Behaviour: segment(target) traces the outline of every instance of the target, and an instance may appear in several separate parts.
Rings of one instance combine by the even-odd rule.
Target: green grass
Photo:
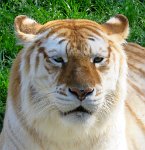
[[[145,16],[144,12],[145,8],[145,4],[144,0],[141,1],[137,0],[79,0],[23,0],[1,0],[0,7],[0,130],[2,127],[2,125],[5,108],[7,91],[9,73],[12,62],[21,47],[16,46],[16,41],[14,33],[13,24],[14,19],[17,15],[24,14],[29,16],[37,20],[38,22],[43,23],[47,22],[49,20],[69,18],[84,18],[93,20],[99,22],[104,22],[112,16],[119,14],[123,14],[128,17],[130,25],[130,35],[128,41],[135,42],[145,47]]]

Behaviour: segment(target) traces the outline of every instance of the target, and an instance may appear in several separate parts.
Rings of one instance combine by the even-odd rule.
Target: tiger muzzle
[[[74,87],[70,88],[69,87],[69,92],[73,95],[74,95],[81,101],[83,101],[85,98],[93,93],[94,89],[92,88],[81,89]]]

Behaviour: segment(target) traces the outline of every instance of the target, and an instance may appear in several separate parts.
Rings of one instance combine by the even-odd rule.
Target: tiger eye
[[[93,61],[93,63],[99,63],[103,61],[105,59],[102,57],[95,57]]]
[[[54,58],[54,61],[58,63],[64,63],[64,61],[62,57],[57,57],[59,58]]]

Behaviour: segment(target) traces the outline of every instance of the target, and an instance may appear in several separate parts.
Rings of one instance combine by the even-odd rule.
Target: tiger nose
[[[92,94],[94,90],[93,88],[79,89],[80,88],[71,87],[73,88],[69,88],[69,92],[74,95],[81,101],[83,101],[87,96]]]

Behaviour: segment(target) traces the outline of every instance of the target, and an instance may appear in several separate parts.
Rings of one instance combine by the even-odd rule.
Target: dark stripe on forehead
[[[64,20],[50,21],[43,26],[38,32],[39,33],[41,33],[47,30],[48,29],[52,28],[63,27],[72,29],[76,28],[79,29],[77,28],[82,28],[88,26],[94,27],[94,28],[98,29],[102,29],[102,26],[95,22],[89,20],[85,20],[81,19],[75,20],[71,19],[73,20]]]
[[[102,35],[98,32],[96,28],[88,27],[83,28],[85,29],[85,34],[86,32],[87,36],[91,36],[95,38],[94,35],[96,35],[102,37]]]
[[[48,38],[57,32],[55,30],[51,30],[47,35],[46,38]]]
[[[70,39],[70,40],[75,38],[76,39],[84,39],[84,40],[89,38],[91,40],[95,40],[96,36],[95,38],[95,35],[99,36],[103,38],[102,36],[96,29],[87,27],[81,28],[83,29],[69,30],[68,28],[60,27],[62,28],[58,28],[50,32],[47,36],[47,38],[53,35],[53,34],[57,33],[57,37],[55,38],[60,37],[64,37],[68,39]],[[64,41],[65,39],[60,42],[60,43]]]
[[[60,26],[56,28],[54,28],[50,31],[46,37],[47,38],[48,38],[54,34],[58,34],[57,35],[56,39],[58,37],[66,37],[68,34],[69,36],[69,34],[71,30],[68,30],[68,28]],[[56,38],[54,38],[54,39],[55,39]]]
[[[66,41],[66,39],[63,39],[59,41],[58,44],[60,44]]]
[[[68,26],[64,25],[65,26],[60,25],[56,27],[54,27],[52,28],[46,37],[46,38],[50,38],[49,37],[56,33],[58,34],[57,37],[66,37],[68,38],[72,31],[73,33],[74,31],[80,35],[80,37],[84,38],[84,34],[85,35],[89,36],[90,32],[94,35],[95,34],[101,37],[102,37],[98,31],[97,30],[99,29],[94,26],[87,26],[81,25],[83,26],[79,25],[81,26],[75,26],[75,24],[72,28],[72,26]]]

